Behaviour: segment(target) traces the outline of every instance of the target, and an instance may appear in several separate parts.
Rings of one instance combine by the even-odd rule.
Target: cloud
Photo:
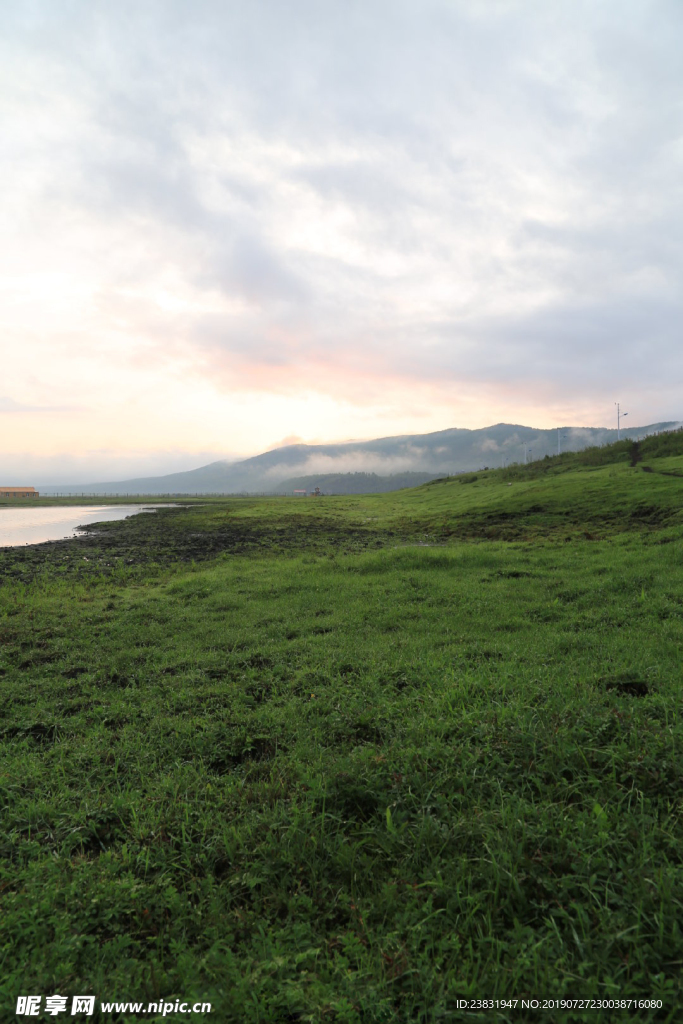
[[[20,403],[7,396],[0,396],[0,413],[29,412],[34,411],[35,407],[24,403]]]
[[[292,476],[319,475],[333,473],[365,472],[386,475],[412,470],[421,465],[420,458],[421,452],[413,449],[396,456],[387,456],[380,452],[365,451],[349,452],[337,455],[329,455],[321,453],[311,454],[288,468],[287,473],[280,464],[267,469],[264,475],[278,481],[287,475]]]
[[[77,454],[71,451],[56,452],[48,458],[43,455],[25,451],[18,451],[0,454],[0,478],[6,481],[29,479],[33,485],[65,485],[129,479],[189,470],[220,460],[235,461],[223,453],[208,450],[189,452],[176,449],[133,450],[122,453],[114,449],[91,449],[87,448]]]
[[[35,413],[53,413],[76,412],[82,410],[84,406],[58,405],[34,405],[29,403],[19,402],[8,396],[0,396],[0,414],[6,413],[10,414]]]
[[[515,0],[321,5],[312,0],[196,3],[122,0],[109,8],[78,0],[66,5],[9,3],[0,48],[0,95],[10,157],[0,175],[8,224],[0,277],[10,358],[5,379],[31,412],[40,407],[68,415],[89,395],[98,395],[88,422],[109,443],[97,412],[105,401],[120,419],[146,395],[150,448],[158,450],[169,414],[192,424],[203,451],[215,445],[215,402],[240,408],[224,426],[229,447],[248,448],[257,433],[326,436],[341,419],[345,434],[374,435],[390,413],[400,431],[402,416],[437,415],[471,423],[499,418],[497,408],[573,410],[594,421],[615,390],[635,395],[651,419],[678,414],[683,368],[679,333],[683,263],[681,65],[683,9],[673,0],[652,5]],[[325,395],[338,417],[301,422],[302,395]],[[59,397],[47,407],[43,398],[58,380]]]
[[[290,435],[283,438],[279,441],[272,443],[268,446],[268,450],[274,450],[278,448],[301,444],[305,443],[303,438],[297,435]]]

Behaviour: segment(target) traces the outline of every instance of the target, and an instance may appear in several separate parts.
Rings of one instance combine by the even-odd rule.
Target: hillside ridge
[[[615,429],[566,427],[543,430],[521,425],[500,423],[481,429],[453,428],[424,434],[392,436],[370,440],[320,445],[299,444],[283,446],[237,462],[217,461],[194,470],[160,476],[97,483],[38,486],[45,495],[61,493],[83,495],[288,493],[296,489],[291,483],[306,477],[306,486],[321,486],[312,481],[332,476],[339,477],[352,473],[364,473],[384,478],[417,472],[428,478],[528,462],[534,463],[556,454],[558,446],[565,452],[596,448],[617,441]],[[676,420],[621,430],[623,440],[634,440],[678,427]]]

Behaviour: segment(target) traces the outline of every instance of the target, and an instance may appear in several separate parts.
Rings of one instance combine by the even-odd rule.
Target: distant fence
[[[83,498],[128,498],[147,501],[156,500],[169,500],[193,498],[226,497],[281,497],[290,496],[301,497],[302,495],[291,492],[174,492],[160,494],[120,492],[73,492],[41,491],[39,497],[50,498],[54,497]]]

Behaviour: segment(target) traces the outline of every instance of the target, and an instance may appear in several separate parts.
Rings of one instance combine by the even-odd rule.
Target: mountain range
[[[193,494],[280,494],[317,487],[329,493],[365,493],[416,485],[439,476],[537,459],[563,451],[573,451],[617,441],[617,430],[604,428],[565,427],[546,430],[520,425],[500,423],[486,428],[474,429],[455,428],[423,434],[394,436],[370,440],[316,445],[298,444],[283,446],[240,461],[218,461],[193,470],[161,476],[90,484],[42,486],[38,488],[42,494],[188,495]],[[677,426],[675,421],[621,429],[621,437],[633,439]]]

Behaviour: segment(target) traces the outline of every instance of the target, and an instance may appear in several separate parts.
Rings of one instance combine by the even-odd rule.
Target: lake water
[[[39,543],[70,538],[78,535],[77,527],[85,527],[96,522],[118,520],[146,511],[155,511],[156,505],[94,506],[59,506],[35,508],[0,508],[0,547],[14,546]]]

